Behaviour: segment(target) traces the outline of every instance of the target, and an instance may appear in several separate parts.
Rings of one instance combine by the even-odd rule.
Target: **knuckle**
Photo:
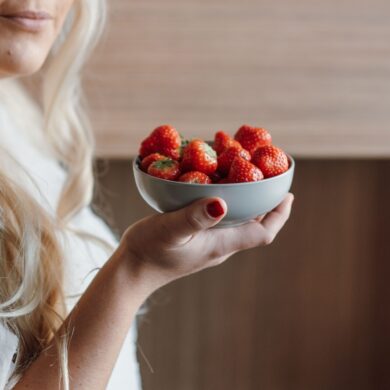
[[[266,232],[262,240],[262,244],[265,246],[272,244],[275,238],[275,234],[274,234],[270,232]]]
[[[192,208],[186,208],[184,214],[185,221],[189,226],[192,229],[196,230],[200,230],[203,228],[203,224],[201,220],[197,218],[197,216],[192,212]]]
[[[223,254],[223,251],[221,249],[217,248],[215,248],[210,254],[210,258],[214,260],[218,260]]]
[[[217,257],[219,258],[215,258],[210,262],[210,266],[213,267],[221,265],[225,260],[225,257]]]

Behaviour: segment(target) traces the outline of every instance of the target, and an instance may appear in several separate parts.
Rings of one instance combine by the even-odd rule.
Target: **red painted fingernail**
[[[207,212],[211,217],[216,218],[217,218],[224,214],[224,210],[220,202],[218,201],[213,201],[207,205]]]

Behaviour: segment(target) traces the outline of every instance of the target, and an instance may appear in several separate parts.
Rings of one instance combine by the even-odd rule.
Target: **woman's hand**
[[[290,214],[292,203],[294,198],[292,194],[288,194],[281,204],[269,213],[239,227],[219,229],[209,229],[220,221],[226,213],[227,209],[226,203],[220,198],[208,198],[197,201],[187,207],[174,212],[150,216],[141,220],[128,228],[122,238],[119,250],[129,260],[132,271],[142,275],[145,283],[151,283],[151,288],[156,289],[180,277],[220,264],[233,254],[239,251],[251,248],[270,244],[288,219]]]

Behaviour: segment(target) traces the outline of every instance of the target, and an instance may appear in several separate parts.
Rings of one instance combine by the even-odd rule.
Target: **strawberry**
[[[141,169],[146,172],[147,172],[149,165],[154,162],[160,160],[168,158],[158,153],[153,153],[149,155],[142,159],[141,165]]]
[[[243,148],[249,151],[252,157],[256,149],[262,146],[270,145],[272,142],[271,136],[267,130],[262,128],[258,128],[247,125],[243,125],[236,133],[234,138],[240,143]]]
[[[218,131],[215,135],[214,139],[213,148],[217,153],[217,155],[220,155],[223,151],[232,146],[237,146],[237,147],[241,146],[240,144],[226,133],[222,131]]]
[[[239,156],[243,158],[248,161],[251,159],[250,153],[247,150],[243,149],[240,145],[239,147],[235,146],[231,146],[220,154],[218,157],[218,170],[221,174],[222,176],[226,176],[229,172],[232,163],[235,157]]]
[[[181,166],[183,171],[199,171],[204,173],[208,175],[214,173],[217,168],[217,156],[215,151],[205,142],[199,139],[195,139],[190,141],[186,148],[184,149],[183,153],[182,164]]]
[[[211,184],[212,182],[209,176],[202,172],[196,171],[190,171],[186,173],[185,173],[179,177],[178,181],[183,182],[191,183],[204,184]]]
[[[272,145],[261,147],[256,150],[253,156],[252,162],[259,168],[260,168],[266,178],[276,176],[283,173],[288,170],[289,166],[289,162],[287,157],[283,150],[277,147]]]
[[[179,133],[171,126],[167,125],[163,125],[156,128],[147,138],[142,141],[141,146],[139,152],[140,157],[143,158],[151,154],[156,152],[176,160],[180,158],[181,138]]]
[[[147,172],[151,175],[163,179],[170,180],[174,180],[180,175],[179,162],[171,159],[169,157],[164,159],[155,161],[149,165]]]
[[[263,175],[260,169],[248,161],[243,158],[238,156],[233,161],[229,173],[228,178],[229,182],[235,183],[246,182],[250,182],[259,181],[263,179]]]

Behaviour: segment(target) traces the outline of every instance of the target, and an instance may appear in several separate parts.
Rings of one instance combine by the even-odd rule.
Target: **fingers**
[[[273,210],[265,216],[261,223],[261,224],[271,237],[271,243],[273,240],[289,218],[291,211],[292,205],[294,198],[293,194],[289,193],[281,203]]]
[[[221,229],[217,229],[213,231],[214,236],[213,239],[218,247],[217,251],[219,255],[230,253],[234,253],[238,251],[251,248],[262,245],[262,246],[271,244],[278,233],[284,225],[290,216],[292,204],[294,197],[292,194],[288,194],[284,200],[273,210],[264,216],[259,217],[253,221],[235,228]]]
[[[262,214],[264,215],[261,215],[255,218],[254,220],[259,223],[262,222],[263,219],[265,218],[266,214]]]
[[[188,206],[177,211],[159,215],[159,221],[161,225],[161,231],[164,238],[171,243],[182,243],[187,242],[195,233],[209,228],[217,224],[223,217],[226,214],[227,206],[223,199],[219,198],[206,198],[195,202]]]

